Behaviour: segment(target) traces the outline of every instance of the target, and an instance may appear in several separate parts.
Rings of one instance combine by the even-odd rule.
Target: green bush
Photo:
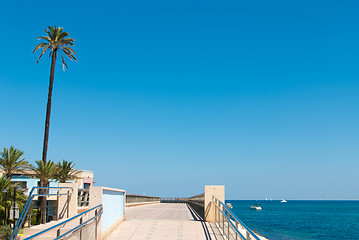
[[[6,226],[0,226],[0,240],[8,240],[10,237],[12,233],[12,228],[8,225],[4,225]]]
[[[38,209],[34,209],[32,210],[31,221],[31,226],[32,226],[36,225],[36,221],[37,213]],[[42,211],[41,213],[41,217],[42,217]],[[43,218],[39,218],[41,219]]]

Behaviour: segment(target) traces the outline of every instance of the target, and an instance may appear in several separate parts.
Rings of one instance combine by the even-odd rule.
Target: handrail
[[[72,233],[83,227],[89,222],[99,217],[103,214],[102,204],[98,205],[101,206],[101,212],[88,220],[72,229],[61,235],[55,239],[53,240],[57,240],[60,239],[64,237],[70,233]],[[96,215],[96,212],[95,213]]]
[[[218,199],[217,199],[214,197],[213,196],[212,202],[219,210],[222,214],[224,216],[227,218],[233,227],[240,235],[242,238],[243,239],[247,239],[241,234],[240,234],[238,228],[234,226],[234,225],[231,219],[231,216],[237,224],[236,225],[240,224],[247,232],[247,238],[251,236],[253,238],[257,240],[260,240],[260,238],[249,228],[227,207],[223,202]],[[222,204],[223,212],[220,207]],[[228,218],[227,215],[227,214],[224,212],[227,211],[228,213]],[[223,230],[224,232],[224,229]]]
[[[232,216],[237,221],[252,235],[255,239],[260,240],[255,233],[242,222],[228,207],[219,200],[218,200],[226,209]]]
[[[233,223],[229,217],[227,217],[227,215],[218,207],[220,206],[215,205],[222,214],[224,216],[228,219],[228,221],[232,226],[237,233],[244,239],[246,238],[241,234],[237,228]]]
[[[57,239],[59,239],[67,234],[76,230],[80,227],[78,226],[82,226],[86,223],[101,215],[103,212],[102,204],[100,204],[96,206],[79,214],[64,221],[51,227],[44,230],[26,238],[23,240],[30,240],[43,234],[44,233],[49,231],[55,228],[66,225],[69,222],[83,215],[86,215],[87,213],[96,209],[101,209],[100,213],[96,215],[92,218],[70,230],[64,234],[56,238]]]
[[[31,191],[21,213],[17,222],[16,223],[12,233],[9,239],[10,240],[15,240],[19,232],[30,206],[34,197],[37,196],[52,196],[57,195],[55,196],[68,195],[72,195],[73,191],[72,187],[33,187]],[[70,192],[69,190],[67,193],[59,194],[61,193],[53,194],[46,194],[33,193],[35,189],[59,189],[57,190],[64,189],[68,189],[72,191]]]

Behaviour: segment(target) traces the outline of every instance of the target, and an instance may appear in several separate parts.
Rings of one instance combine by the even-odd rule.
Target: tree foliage
[[[73,60],[77,61],[76,57],[75,56],[75,52],[72,48],[74,40],[73,38],[68,38],[66,37],[70,34],[68,32],[64,32],[62,27],[50,26],[48,26],[48,29],[44,29],[47,34],[46,36],[42,36],[38,37],[38,40],[45,40],[45,42],[40,43],[34,48],[33,53],[40,49],[42,49],[42,51],[37,61],[37,64],[45,52],[49,50],[50,52],[50,56],[58,51],[61,57],[63,66],[63,70],[68,67],[66,63],[62,54],[63,53],[73,61]]]
[[[40,180],[40,185],[43,186],[47,186],[49,182],[50,179],[55,179],[55,177],[57,174],[59,170],[58,166],[52,161],[50,160],[45,163],[42,161],[38,160],[34,162],[36,162],[37,166],[31,166],[31,171],[32,169],[33,173],[32,177]]]
[[[8,177],[6,178],[11,178],[14,173],[18,172],[22,172],[30,167],[27,161],[23,158],[22,157],[24,153],[22,151],[11,146],[10,149],[6,148],[2,149],[4,150],[0,153],[0,167],[4,172],[4,174]]]
[[[76,176],[78,172],[79,171],[74,168],[75,164],[71,161],[69,162],[65,160],[62,160],[64,161],[58,163],[58,172],[56,176],[55,175],[55,179],[61,183],[64,183],[69,180],[73,180],[77,178],[77,176]]]

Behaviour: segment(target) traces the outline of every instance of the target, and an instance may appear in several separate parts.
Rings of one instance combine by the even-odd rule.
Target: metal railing
[[[187,203],[187,200],[184,198],[161,198],[160,201],[162,203]]]
[[[98,226],[100,219],[100,218],[103,213],[103,205],[101,204],[94,207],[73,217],[53,226],[35,234],[24,239],[25,240],[31,240],[35,238],[45,234],[51,231],[56,229],[56,236],[54,240],[66,239],[74,235],[74,234],[78,234],[78,236],[76,236],[76,239],[80,240],[84,239],[88,240],[89,236],[85,236],[83,232],[84,228],[93,222],[95,222],[94,233],[94,239],[98,240]],[[61,229],[65,227],[68,224],[73,221],[75,221],[75,219],[79,219],[79,224],[67,231],[63,233],[61,233]],[[88,218],[85,222],[83,218],[87,216],[85,215],[91,215],[91,213],[94,213],[94,216],[88,216]]]
[[[17,221],[14,228],[9,240],[15,240],[21,228],[26,217],[28,211],[30,207],[35,196],[58,196],[65,195],[69,196],[73,193],[73,189],[70,187],[33,187],[29,194],[29,195],[21,213],[18,220]],[[45,193],[39,193],[40,188],[41,189],[45,189]],[[59,193],[61,192],[59,191],[63,189],[67,190],[67,192],[63,193]],[[52,194],[51,190],[57,190],[57,192]]]
[[[251,239],[260,240],[258,236],[241,221],[226,205],[219,200],[213,197],[211,204],[215,207],[215,221],[221,232],[228,240],[249,240]]]

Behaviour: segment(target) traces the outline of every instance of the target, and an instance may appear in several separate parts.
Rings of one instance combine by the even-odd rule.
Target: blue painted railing
[[[15,240],[26,217],[28,211],[33,200],[35,196],[53,196],[70,195],[73,193],[73,189],[70,187],[33,187],[29,194],[29,195],[21,213],[16,223],[10,238],[9,240]],[[51,189],[57,189],[58,193],[45,193],[40,194],[37,192],[36,194],[34,191],[40,189],[50,190],[48,191],[50,192]],[[62,189],[66,189],[70,190],[66,193],[59,193],[59,190],[61,190]]]
[[[227,219],[228,223],[229,224],[230,224],[235,232],[235,234],[240,236],[242,239],[246,239],[245,238],[240,232],[238,229],[233,223],[230,218],[231,217],[229,217],[219,208],[218,207],[219,212]],[[223,228],[223,235],[224,233],[224,226]],[[229,236],[227,237],[229,240]],[[227,234],[229,235],[229,233]]]
[[[44,230],[26,238],[23,240],[30,240],[36,237],[38,237],[45,233],[54,229],[58,228],[58,230],[62,227],[63,227],[68,223],[78,218],[81,218],[87,214],[91,212],[95,211],[94,217],[89,218],[88,220],[78,225],[66,232],[61,235],[60,236],[59,231],[57,231],[58,235],[54,240],[64,239],[65,238],[71,234],[79,230],[85,226],[85,225],[94,220],[95,220],[101,216],[103,212],[103,208],[101,203],[99,205],[81,213],[62,222]],[[97,225],[96,223],[95,230],[95,234],[97,235]],[[94,238],[97,239],[97,236]]]
[[[233,239],[244,239],[242,240],[251,239],[260,240],[260,238],[249,228],[221,201],[215,198],[213,198],[212,202],[216,208],[216,215],[215,213],[216,223],[217,221],[220,228],[221,226],[221,221],[222,223],[222,228],[223,234],[227,236],[227,239],[230,239],[230,226],[232,227],[234,235]],[[240,225],[244,230],[245,228],[246,235],[247,236],[245,236],[239,232],[238,228]],[[227,229],[227,233],[226,235],[224,227],[225,228],[224,220],[225,218],[228,223],[226,227]]]

